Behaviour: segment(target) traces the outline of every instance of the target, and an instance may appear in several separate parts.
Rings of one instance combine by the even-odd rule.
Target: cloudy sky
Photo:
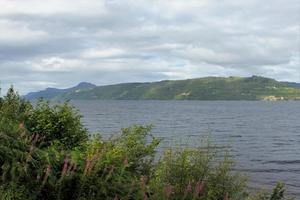
[[[21,94],[42,89],[48,87],[70,87],[82,81],[87,81],[100,85],[124,82],[143,81],[153,81],[167,79],[181,79],[206,76],[243,76],[260,75],[283,80],[300,82],[300,4],[298,0],[145,0],[52,0],[48,1],[34,0],[0,0],[0,84],[4,91],[11,83],[17,88]]]

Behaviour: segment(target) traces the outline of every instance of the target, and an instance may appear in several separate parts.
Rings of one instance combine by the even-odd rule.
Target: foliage
[[[87,140],[88,137],[87,130],[85,129],[80,121],[81,117],[71,106],[66,103],[61,105],[57,105],[51,106],[47,101],[39,100],[34,108],[29,110],[26,117],[25,124],[28,130],[32,133],[40,134],[43,138],[42,142],[43,142],[42,146],[45,147],[52,145],[54,143],[60,143],[65,148],[70,149],[78,146]]]
[[[42,138],[40,146],[42,148],[47,147],[53,144],[60,144],[61,148],[66,149],[74,148],[87,141],[88,135],[86,128],[85,129],[81,122],[81,117],[77,111],[73,107],[66,103],[61,105],[57,105],[51,106],[49,102],[40,100],[34,106],[29,102],[21,99],[19,95],[15,93],[13,88],[10,88],[7,94],[0,102],[0,123],[2,124],[19,123],[31,133],[37,135]],[[0,130],[4,127],[0,127]]]
[[[205,199],[209,200],[218,199],[224,199],[227,195],[231,199],[243,199],[244,195],[245,179],[237,173],[232,173],[233,162],[225,155],[224,160],[217,160],[217,153],[215,148],[209,145],[204,148],[176,150],[171,149],[167,150],[164,155],[160,160],[157,167],[152,185],[157,189],[162,188],[165,189],[159,193],[164,195],[164,190],[170,190],[169,198],[174,199]]]
[[[80,99],[114,99],[133,100],[146,99],[169,100],[260,100],[269,99],[300,100],[300,89],[290,84],[277,81],[273,79],[256,76],[250,77],[230,77],[226,78],[220,77],[209,77],[183,80],[165,81],[146,83],[128,83],[113,85],[94,87],[89,90],[85,90],[59,93],[61,94],[52,97],[57,100]]]
[[[20,96],[16,93],[12,87],[8,90],[7,95],[2,98],[0,98],[0,119],[2,122],[7,121],[5,122],[12,121],[16,122],[24,120],[26,111],[29,109],[33,108],[32,107],[30,103],[20,98]]]
[[[221,199],[252,200],[260,199],[273,200],[279,200],[284,199],[284,190],[283,185],[278,185],[271,194],[262,194],[258,196],[249,196],[246,191],[244,178],[231,170],[234,164],[230,158],[226,155],[221,158],[215,148],[209,144],[195,149],[187,149],[179,150],[169,149],[159,158],[155,161],[156,149],[160,141],[151,135],[151,126],[136,126],[122,129],[121,134],[104,141],[98,134],[88,139],[86,131],[80,121],[80,117],[73,107],[66,104],[52,107],[48,102],[41,101],[34,106],[24,101],[11,89],[6,97],[0,99],[0,186],[0,200],[51,200],[55,199],[59,200],[126,199],[156,199],[196,199],[217,200]]]
[[[274,188],[271,194],[269,194],[266,192],[260,192],[257,194],[246,199],[249,200],[285,200],[283,199],[292,200],[296,200],[293,198],[285,198],[285,191],[284,184],[282,183],[277,183],[277,184]]]

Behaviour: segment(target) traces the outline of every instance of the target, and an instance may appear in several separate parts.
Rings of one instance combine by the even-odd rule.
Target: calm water
[[[193,145],[200,142],[199,136],[211,136],[217,144],[225,146],[231,146],[232,152],[238,163],[237,169],[247,174],[250,178],[251,185],[255,187],[261,187],[268,188],[273,185],[278,181],[284,181],[290,194],[297,195],[300,199],[300,102],[271,102],[223,101],[74,101],[73,103],[82,113],[84,117],[84,122],[90,131],[96,131],[100,132],[104,135],[108,135],[119,132],[120,128],[129,126],[135,124],[154,124],[153,134],[164,139],[162,146],[168,146],[176,144]]]

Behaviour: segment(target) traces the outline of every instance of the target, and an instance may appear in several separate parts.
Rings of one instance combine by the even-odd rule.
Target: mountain
[[[23,96],[25,99],[32,100],[39,98],[50,99],[52,99],[58,96],[58,95],[71,93],[76,92],[90,90],[97,86],[95,85],[90,83],[84,82],[82,82],[77,85],[77,86],[70,88],[64,89],[50,88],[46,88],[46,89],[41,91],[28,93],[27,95]]]
[[[281,82],[286,84],[290,87],[297,88],[300,88],[300,83],[292,82]]]
[[[51,99],[56,100],[61,100],[80,99],[87,100],[91,99],[112,100],[182,100],[300,100],[300,89],[293,87],[288,83],[283,82],[279,82],[273,79],[257,76],[250,77],[210,77],[181,80],[168,80],[157,82],[133,83],[127,83],[103,86],[94,86],[87,89],[80,90],[72,89],[66,92],[59,90],[59,93],[52,93]]]
[[[61,89],[49,88],[43,91],[28,94],[24,97],[31,100],[39,97],[43,97],[47,99],[58,100],[68,100],[73,99],[90,100],[94,99],[107,100],[300,100],[300,88],[295,87],[295,85],[288,82],[280,82],[273,79],[257,76],[250,77],[209,77],[181,80],[168,80],[157,82],[133,83],[127,83],[102,86],[98,86],[88,83],[81,83],[75,87],[67,89]]]

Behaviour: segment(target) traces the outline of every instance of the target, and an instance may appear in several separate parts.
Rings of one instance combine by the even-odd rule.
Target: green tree
[[[34,134],[39,134],[42,139],[41,147],[47,147],[55,143],[60,144],[62,148],[67,149],[71,149],[80,146],[88,140],[88,136],[87,129],[83,125],[81,121],[81,116],[73,107],[66,103],[61,105],[57,105],[51,106],[49,102],[41,100],[39,100],[34,108],[29,110],[26,116],[25,124],[28,131]]]

